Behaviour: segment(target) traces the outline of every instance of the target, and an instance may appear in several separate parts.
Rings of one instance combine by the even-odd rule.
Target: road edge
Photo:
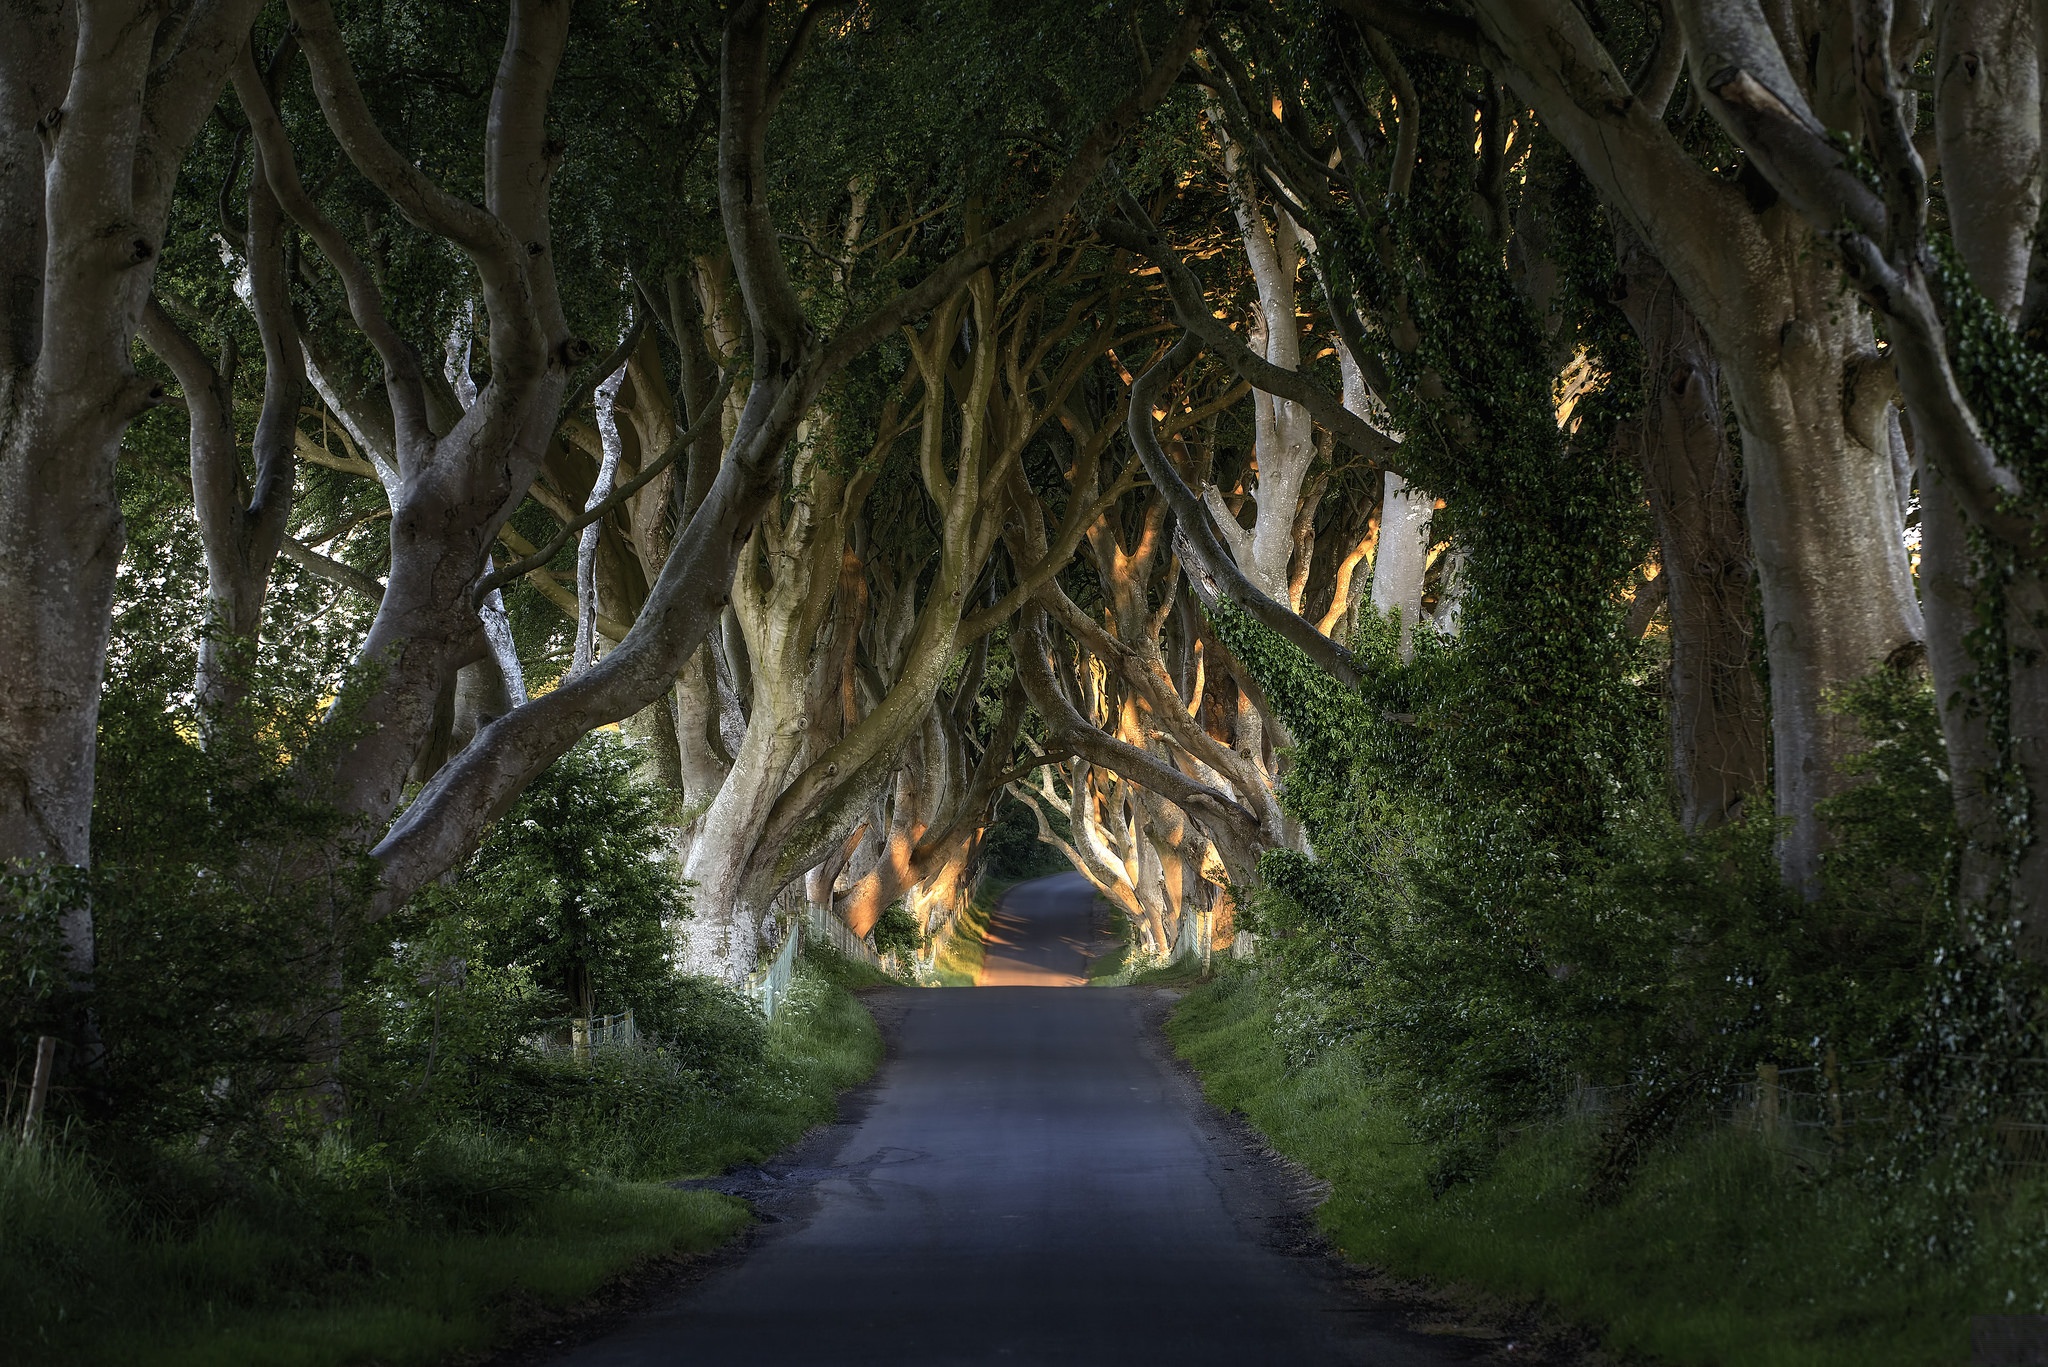
[[[1648,1358],[1616,1355],[1602,1348],[1593,1330],[1560,1319],[1539,1304],[1513,1300],[1469,1286],[1432,1284],[1349,1261],[1324,1232],[1315,1216],[1331,1185],[1279,1150],[1242,1113],[1221,1107],[1209,1100],[1198,1071],[1174,1047],[1164,1028],[1185,992],[1174,988],[1133,988],[1142,995],[1138,1010],[1143,1038],[1207,1126],[1205,1136],[1234,1162],[1218,1165],[1227,1176],[1220,1183],[1226,1206],[1252,1236],[1284,1256],[1314,1263],[1339,1295],[1365,1313],[1409,1332],[1464,1341],[1476,1349],[1476,1364],[1523,1364],[1529,1367],[1656,1367]]]
[[[591,1296],[568,1307],[533,1306],[507,1338],[485,1352],[446,1358],[446,1367],[542,1367],[580,1347],[607,1336],[640,1317],[679,1302],[711,1276],[750,1257],[764,1240],[802,1224],[810,1188],[817,1179],[786,1183],[777,1173],[812,1173],[826,1167],[869,1110],[881,1078],[899,1053],[898,1029],[908,1004],[894,999],[924,989],[881,985],[852,990],[875,1024],[884,1048],[880,1061],[865,1080],[837,1094],[834,1120],[816,1125],[762,1163],[738,1165],[719,1178],[677,1180],[665,1186],[725,1191],[747,1202],[755,1219],[720,1247],[700,1253],[658,1255],[607,1281]],[[778,1208],[766,1211],[744,1191],[726,1189],[744,1185],[751,1174],[763,1175],[778,1188]]]

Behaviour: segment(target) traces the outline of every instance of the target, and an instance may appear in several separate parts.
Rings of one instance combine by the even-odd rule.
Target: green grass
[[[1112,908],[1104,918],[1112,943],[1109,948],[1089,961],[1084,972],[1090,986],[1126,986],[1129,980],[1128,961],[1134,942],[1133,928],[1129,918]]]
[[[1213,976],[1213,970],[1194,957],[1187,957],[1152,967],[1140,969],[1128,974],[1128,983],[1132,986],[1191,988],[1210,981]]]
[[[707,1251],[729,1240],[751,1221],[743,1204],[729,1197],[650,1184],[601,1183],[561,1193],[536,1207],[508,1229],[439,1235],[400,1230],[350,1240],[341,1266],[313,1269],[278,1306],[279,1285],[253,1286],[249,1277],[273,1278],[280,1264],[296,1262],[284,1232],[254,1230],[227,1219],[205,1228],[183,1249],[160,1249],[141,1292],[161,1298],[183,1292],[188,1321],[104,1336],[70,1361],[161,1364],[165,1367],[320,1367],[348,1363],[428,1367],[456,1355],[485,1351],[538,1312],[573,1308],[620,1274],[657,1257]]]
[[[941,946],[935,962],[932,978],[935,985],[946,987],[971,987],[976,985],[983,966],[986,948],[985,939],[994,907],[1003,895],[1020,880],[989,879],[980,884],[969,904],[961,913],[951,932]]]
[[[1135,943],[1134,929],[1128,917],[1111,908],[1105,908],[1105,916],[1113,942],[1112,947],[1087,963],[1086,976],[1090,986],[1116,986],[1191,987],[1209,980],[1212,971],[1195,958],[1185,958],[1150,966],[1132,965],[1131,956]]]
[[[888,979],[832,954],[807,954],[760,1067],[730,1091],[644,1110],[633,1124],[604,1125],[605,1117],[548,1094],[526,1137],[458,1127],[405,1161],[329,1143],[307,1154],[303,1172],[210,1179],[225,1198],[118,1185],[70,1149],[0,1146],[0,1363],[280,1367],[431,1364],[486,1352],[538,1316],[570,1308],[649,1260],[715,1249],[749,1223],[743,1203],[712,1193],[676,1190],[661,1183],[767,1157],[836,1113],[836,1093],[869,1077],[883,1054],[879,1033],[852,990]],[[651,1054],[611,1080],[608,1097],[674,1085]],[[449,1188],[436,1203],[400,1200],[392,1183]],[[162,1166],[167,1187],[208,1166],[191,1157]]]
[[[1675,1364],[1738,1364],[1742,1367],[1910,1367],[1966,1362],[1968,1316],[2006,1310],[2008,1289],[2029,1303],[2043,1284],[2041,1257],[1979,1258],[1966,1266],[1886,1270],[1877,1196],[1851,1179],[1819,1180],[1742,1131],[1714,1130],[1652,1159],[1620,1202],[1596,1208],[1584,1199],[1588,1131],[1561,1124],[1523,1135],[1485,1179],[1434,1196],[1427,1181],[1427,1150],[1406,1127],[1398,1100],[1339,1049],[1304,1067],[1290,1069],[1270,1030],[1272,1016],[1254,977],[1228,967],[1217,980],[1188,994],[1168,1027],[1176,1047],[1199,1071],[1212,1101],[1245,1114],[1278,1148],[1333,1184],[1320,1221],[1348,1258],[1401,1275],[1537,1304],[1598,1331],[1609,1348]],[[2007,1249],[2038,1240],[2041,1213],[2031,1199],[2016,1203],[1981,1246]]]

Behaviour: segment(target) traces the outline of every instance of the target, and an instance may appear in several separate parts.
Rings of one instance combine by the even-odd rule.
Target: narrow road
[[[1001,985],[977,990],[890,990],[868,999],[891,1032],[893,1052],[865,1097],[865,1111],[796,1161],[813,1165],[756,1175],[758,1206],[775,1217],[745,1254],[664,1306],[558,1360],[561,1367],[650,1367],[654,1364],[731,1364],[747,1367],[1012,1363],[1261,1367],[1270,1363],[1420,1367],[1471,1361],[1470,1346],[1407,1332],[1346,1296],[1322,1257],[1289,1256],[1277,1247],[1299,1223],[1156,1043],[1145,1016],[1157,999],[1146,989],[1051,990]],[[1071,983],[1075,934],[1087,937],[1088,885],[1054,878],[1013,893],[993,979],[1035,973]]]
[[[976,986],[1064,987],[1085,985],[1088,960],[1109,947],[1096,922],[1094,888],[1082,874],[1069,872],[1017,885],[1006,893],[992,912],[985,940],[985,961]]]

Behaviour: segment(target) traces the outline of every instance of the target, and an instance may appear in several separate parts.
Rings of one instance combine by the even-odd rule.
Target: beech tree
[[[2036,228],[2042,198],[2040,16],[2026,5],[1994,4],[1899,11],[1889,5],[1857,5],[1835,19],[1828,47],[1842,71],[1840,100],[1818,104],[1798,80],[1799,58],[1755,8],[1702,6],[1684,13],[1691,73],[1715,114],[1789,206],[1830,246],[1859,297],[1883,324],[1920,474],[1928,654],[1942,708],[1958,822],[1965,835],[1962,902],[2018,927],[2017,947],[2032,959],[2048,955],[2048,856],[2032,829],[2043,782],[2042,586],[2035,560],[2040,531],[2037,455],[2043,438],[2043,282]],[[1932,68],[1926,118],[1915,72]],[[1929,227],[1938,205],[1947,233]]]
[[[144,315],[179,165],[241,52],[261,0],[230,0],[169,8],[139,3],[10,5],[0,17],[0,280],[0,589],[10,606],[0,622],[0,653],[9,663],[0,698],[0,861],[80,866],[88,862],[95,728],[121,527],[113,480],[119,444],[127,426],[163,396],[136,372],[131,348]],[[93,966],[90,910],[81,904],[67,913],[67,970],[83,979]]]
[[[331,718],[347,735],[338,764],[305,778],[373,838],[385,909],[464,856],[522,785],[584,732],[662,699],[716,622],[755,523],[781,489],[781,460],[833,376],[905,323],[956,303],[990,265],[1053,227],[1086,189],[1131,125],[1166,94],[1199,29],[1199,13],[1181,20],[1158,53],[1138,52],[1143,75],[1014,218],[978,230],[913,284],[888,290],[830,328],[807,320],[767,200],[769,123],[826,11],[814,6],[785,25],[766,5],[741,6],[723,18],[715,95],[720,232],[744,319],[749,379],[714,465],[699,413],[682,413],[694,455],[688,514],[649,556],[646,596],[613,648],[548,692],[479,722],[448,763],[421,765],[463,669],[496,655],[506,704],[522,692],[491,631],[490,552],[558,442],[564,400],[596,349],[568,326],[551,245],[549,187],[564,150],[547,132],[549,94],[572,30],[568,5],[512,3],[480,143],[482,200],[455,194],[389,137],[365,95],[342,23],[323,0],[289,6],[293,34],[265,73],[247,44],[256,6],[205,6],[172,30],[173,60],[152,59],[149,24],[114,33],[100,8],[17,17],[8,84],[16,127],[11,218],[24,234],[10,368],[8,517],[22,544],[9,559],[35,612],[8,616],[22,687],[10,686],[10,787],[7,857],[85,862],[95,694],[116,540],[108,481],[122,426],[153,397],[134,373],[128,341],[142,328],[185,387],[217,628],[201,677],[208,698],[231,701],[232,643],[249,637],[272,555],[290,542],[284,534],[298,418],[300,358],[390,504],[388,565],[381,582],[359,583],[378,607]],[[250,301],[267,351],[254,487],[244,493],[221,380],[166,308],[148,304],[148,279],[179,155],[230,73],[249,131],[247,250]],[[285,74],[301,53],[323,123],[354,172],[415,230],[468,262],[489,373],[472,395],[429,368],[394,316],[389,282],[301,180],[302,149],[277,108]],[[283,293],[282,256],[295,231],[339,281],[353,328],[372,350],[382,383],[358,383],[325,337],[300,328]],[[945,600],[964,594],[994,530],[981,524],[973,458],[948,478],[932,460],[954,523],[985,548],[951,547]],[[859,769],[871,795],[920,709],[910,702],[883,710],[909,716]],[[41,335],[43,316],[109,320],[98,338]],[[923,703],[951,651],[942,642],[917,647]],[[61,457],[89,430],[102,453],[88,480]],[[72,930],[74,971],[89,968],[90,915],[81,907]],[[84,245],[133,220],[119,257],[102,260]],[[54,115],[67,50],[76,52],[69,107]],[[100,191],[114,182],[136,190],[109,207]],[[427,785],[400,813],[409,775]],[[751,964],[752,944],[733,952],[732,973]],[[46,159],[37,137],[77,153]],[[577,611],[588,621],[597,593],[586,586]],[[599,496],[583,520],[611,509]],[[76,501],[81,516],[49,518]],[[841,745],[870,743],[859,727]]]
[[[1776,810],[1792,823],[1782,849],[1786,876],[1812,890],[1824,841],[1817,804],[1843,787],[1843,762],[1858,743],[1853,727],[1828,707],[1829,694],[1923,640],[1924,628],[1903,545],[1900,449],[1893,440],[1897,415],[1868,313],[1845,304],[1848,283],[1837,261],[1812,249],[1811,227],[1756,166],[1728,176],[1693,152],[1666,121],[1682,49],[1696,87],[1709,75],[1697,25],[1719,6],[1679,5],[1680,25],[1660,29],[1633,85],[1576,6],[1471,5],[1465,18],[1361,3],[1351,12],[1421,46],[1474,58],[1483,49],[1502,63],[1503,75],[1673,279],[1713,344],[1741,430],[1746,508],[1770,655],[1772,749]],[[1801,49],[1799,99],[1833,101],[1845,121],[1857,62],[1843,26],[1814,9],[1785,37]]]

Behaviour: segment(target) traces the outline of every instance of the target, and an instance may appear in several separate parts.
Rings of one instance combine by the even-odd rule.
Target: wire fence
[[[804,921],[802,917],[791,917],[781,927],[781,937],[775,952],[747,978],[744,991],[768,1019],[773,1020],[785,1003],[795,974],[795,967],[801,944]]]
[[[595,1049],[626,1047],[637,1047],[641,1039],[633,1010],[620,1013],[594,1016],[587,1018],[561,1018],[545,1023],[539,1032],[527,1037],[526,1043],[540,1053],[566,1054],[585,1059]]]
[[[1831,1061],[1812,1066],[1759,1065],[1754,1076],[1692,1084],[1690,1105],[1704,1108],[1710,1121],[1756,1134],[1775,1147],[1816,1166],[1845,1153],[1865,1151],[1910,1127],[1931,1099],[1935,1110],[1959,1117],[1986,1104],[1983,1094],[1958,1088],[1927,1096],[1910,1096],[1898,1076],[1899,1059],[1877,1059],[1838,1064]],[[2048,1117],[2048,1088],[2030,1087],[1999,1092],[1988,1125],[1999,1165],[2016,1178],[2048,1174],[2048,1124],[2028,1117]],[[1612,1086],[1580,1085],[1573,1090],[1566,1107],[1568,1117],[1596,1123],[1619,1122],[1671,1095],[1671,1090],[1626,1083]]]

